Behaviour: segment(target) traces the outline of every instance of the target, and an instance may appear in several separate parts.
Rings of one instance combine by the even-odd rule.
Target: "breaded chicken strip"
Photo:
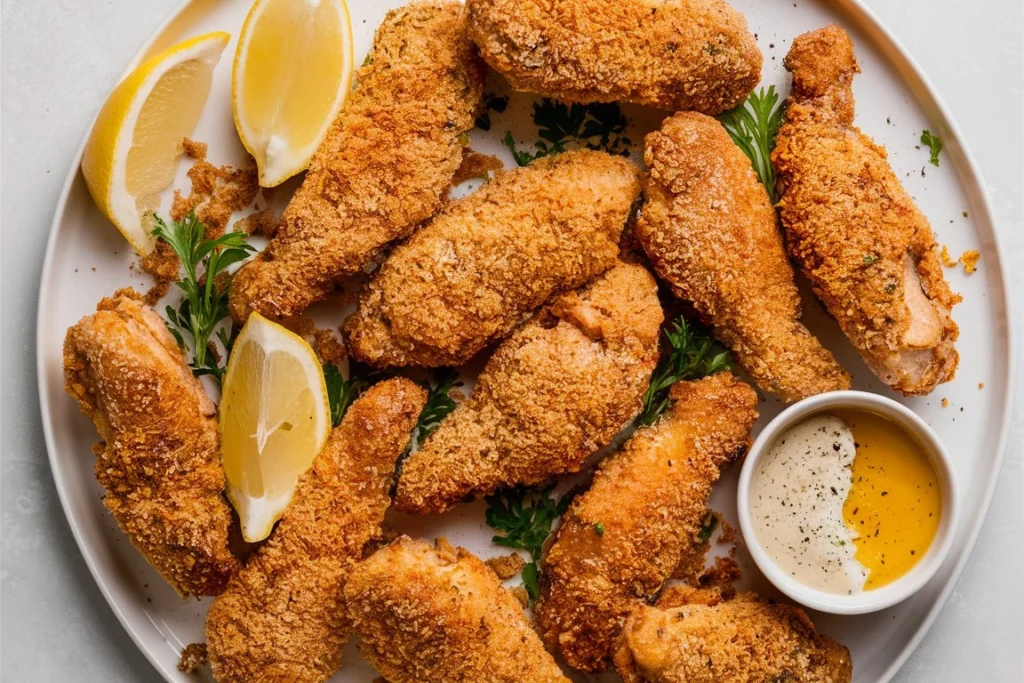
[[[888,164],[886,151],[854,126],[853,75],[859,71],[851,40],[840,27],[830,26],[795,38],[784,65],[793,73],[793,88],[785,120],[772,156],[779,180],[781,217],[790,254],[809,279],[814,290],[878,378],[905,395],[926,394],[954,376],[959,358],[954,346],[959,331],[949,312],[960,299],[945,282],[935,239],[925,216],[920,212]]]
[[[398,377],[373,386],[353,403],[308,472],[299,481],[292,499],[269,540],[259,547],[243,569],[235,574],[224,593],[213,602],[207,614],[206,633],[211,671],[219,683],[266,681],[301,683],[325,681],[338,669],[349,629],[342,590],[346,578],[368,542],[380,536],[382,519],[388,506],[394,463],[406,445],[425,401],[425,391],[410,380]]]
[[[779,681],[799,681],[803,683],[849,683],[852,677],[852,661],[848,649],[829,637],[819,634],[804,611],[793,606],[768,602],[749,592],[729,601],[671,607],[640,605],[626,621],[615,657],[615,663],[625,683],[773,683]]]
[[[718,479],[720,470],[747,447],[756,417],[757,392],[726,372],[697,381],[676,383],[671,389],[672,407],[654,425],[640,428],[620,451],[601,463],[589,490],[573,501],[543,562],[541,596],[535,611],[542,636],[549,647],[558,649],[572,667],[587,671],[602,671],[609,665],[616,639],[629,612],[657,593],[679,564],[683,554],[697,539],[713,483]]]
[[[489,65],[505,77],[515,89],[580,102],[628,101],[670,110],[695,110],[714,115],[738,105],[759,82],[763,58],[742,14],[722,0],[477,0],[468,0],[471,36]]]
[[[585,288],[560,295],[499,346],[478,378],[471,397],[444,420],[423,446],[404,463],[394,503],[400,510],[422,514],[440,513],[468,499],[482,497],[504,487],[519,484],[534,485],[549,481],[556,475],[580,470],[588,456],[609,443],[627,422],[638,414],[658,357],[658,336],[663,317],[654,278],[640,265],[620,263]]]
[[[223,590],[238,563],[227,547],[231,513],[222,495],[226,483],[220,463],[216,408],[185,362],[183,354],[159,315],[128,289],[100,302],[97,311],[68,329],[64,344],[65,389],[93,422],[103,441],[94,448],[97,458],[94,473],[106,492],[104,503],[133,544],[182,597],[216,595]]]
[[[304,181],[285,210],[281,225],[263,253],[239,271],[232,284],[230,305],[234,321],[241,326],[253,309],[270,318],[290,317],[326,296],[339,276],[361,272],[388,243],[405,236],[439,209],[461,160],[466,137],[481,103],[485,68],[466,34],[465,10],[457,1],[416,2],[388,14],[378,30],[366,63],[357,73],[355,88],[316,153]]]
[[[542,159],[522,168],[501,173],[473,194],[450,204],[430,223],[393,251],[362,293],[357,311],[347,320],[344,328],[353,357],[376,366],[454,366],[463,364],[484,347],[503,338],[554,293],[579,287],[616,264],[619,238],[640,190],[639,170],[625,158],[583,149]]]
[[[827,349],[800,323],[800,300],[769,198],[747,158],[716,119],[694,112],[685,112],[666,119],[660,130],[648,135],[645,142],[645,162],[649,172],[645,180],[645,201],[635,232],[660,277],[668,282],[676,296],[691,302],[702,319],[713,326],[716,336],[733,350],[740,365],[766,390],[789,402],[823,392],[850,388],[850,378]]]
[[[453,549],[441,538],[435,548],[425,542],[402,536],[355,567],[344,590],[354,630],[360,635],[360,652],[391,683],[569,683],[530,625],[518,600],[503,586],[490,568],[463,548]]]

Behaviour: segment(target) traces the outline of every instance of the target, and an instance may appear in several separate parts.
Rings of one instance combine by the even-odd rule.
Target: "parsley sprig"
[[[697,332],[692,324],[688,323],[684,316],[680,315],[670,328],[664,331],[669,348],[667,354],[663,355],[655,370],[650,384],[644,397],[643,408],[635,421],[638,426],[653,424],[671,405],[669,390],[672,385],[681,380],[695,379],[729,369],[731,365],[731,354],[725,350],[715,353],[716,347],[711,336]]]
[[[514,487],[500,491],[486,498],[486,523],[500,533],[492,538],[492,542],[500,546],[527,550],[532,560],[522,570],[523,584],[532,602],[538,598],[540,593],[539,578],[539,562],[544,544],[551,532],[555,519],[566,512],[575,492],[571,490],[557,499],[550,496],[551,487],[541,490]]]
[[[569,144],[578,144],[594,150],[603,150],[613,154],[628,155],[633,142],[624,134],[629,121],[617,103],[568,104],[549,98],[543,98],[533,104],[533,119],[538,128],[538,134],[541,139],[534,144],[534,152],[519,150],[511,132],[506,131],[503,143],[511,152],[518,166],[525,166],[538,158],[565,152]]]
[[[414,436],[417,444],[422,444],[438,427],[443,419],[455,409],[457,403],[451,396],[452,390],[462,385],[457,371],[451,369],[441,370],[433,382],[425,382],[429,394],[417,421]]]
[[[921,144],[927,146],[930,152],[930,162],[933,166],[940,167],[939,156],[943,148],[943,143],[940,137],[931,133],[928,129],[922,131],[920,138]]]
[[[219,363],[211,335],[220,340],[227,356],[237,334],[230,326],[218,326],[229,315],[227,286],[218,286],[217,277],[233,264],[245,259],[256,250],[245,241],[246,234],[238,232],[227,233],[213,240],[205,239],[205,226],[192,210],[186,218],[167,224],[160,216],[153,215],[156,226],[152,234],[166,242],[178,257],[184,270],[184,277],[175,283],[186,295],[177,308],[165,307],[169,329],[181,347],[187,351],[186,334],[192,337],[192,359],[189,364],[195,376],[210,375],[220,384],[226,367]]]
[[[720,115],[719,120],[726,129],[733,140],[750,159],[759,178],[766,189],[773,206],[778,200],[774,171],[770,159],[770,155],[775,146],[776,138],[785,108],[773,86],[769,86],[766,92],[763,87],[757,92],[752,92],[745,102],[737,107]]]
[[[354,373],[350,366],[350,378],[345,380],[337,366],[331,363],[325,363],[322,367],[326,385],[331,414],[332,426],[338,426],[347,410],[355,400],[370,384],[369,380]]]

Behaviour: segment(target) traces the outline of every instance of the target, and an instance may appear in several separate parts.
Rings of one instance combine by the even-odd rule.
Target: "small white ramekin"
[[[739,520],[745,543],[758,567],[774,586],[790,598],[807,607],[824,612],[846,615],[867,613],[887,608],[911,596],[925,585],[936,573],[950,551],[959,514],[956,477],[949,454],[930,426],[908,408],[886,397],[861,391],[838,391],[815,396],[796,403],[782,412],[763,429],[748,452],[740,474],[737,503]],[[750,510],[750,485],[759,460],[787,428],[812,415],[839,409],[856,409],[869,411],[889,419],[906,430],[921,446],[933,465],[940,483],[942,509],[939,527],[928,551],[911,570],[898,579],[885,586],[851,595],[834,594],[807,586],[780,569],[758,540]]]

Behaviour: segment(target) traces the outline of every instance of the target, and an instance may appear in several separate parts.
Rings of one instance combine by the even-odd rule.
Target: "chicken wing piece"
[[[628,101],[671,110],[696,110],[713,115],[738,105],[760,80],[762,56],[742,14],[722,0],[546,0],[467,0],[470,13],[470,33],[488,64],[504,76],[516,90],[533,92],[578,102]]]
[[[794,76],[790,102],[772,157],[779,178],[781,218],[791,256],[811,282],[813,289],[876,375],[887,384],[906,395],[928,394],[940,383],[953,379],[959,358],[954,346],[959,330],[949,313],[960,297],[952,293],[943,275],[936,242],[927,220],[904,189],[887,161],[886,151],[853,126],[854,108],[851,79],[859,70],[849,36],[835,25],[796,37],[784,63]]]
[[[766,390],[789,402],[827,391],[849,389],[851,379],[834,358],[800,322],[800,298],[768,195],[754,172],[750,162],[716,120],[700,113],[684,112],[666,119],[660,130],[646,136],[645,160],[649,173],[645,180],[645,201],[635,232],[660,277],[668,282],[676,296],[691,302],[702,319],[713,326],[716,335],[733,350],[740,365]]]
[[[404,237],[438,210],[460,164],[466,137],[480,106],[486,69],[466,35],[465,11],[459,2],[445,1],[417,2],[389,13],[379,28],[365,65],[357,73],[355,88],[315,155],[305,179],[284,212],[282,223],[262,254],[241,269],[232,283],[230,305],[234,321],[241,326],[253,309],[270,318],[293,316],[330,293],[338,276],[361,272],[389,242]]]
[[[220,463],[216,408],[188,367],[182,353],[159,314],[139,301],[136,294],[123,290],[99,303],[97,311],[67,330],[63,353],[65,390],[79,402],[82,412],[92,420],[103,441],[94,448],[97,458],[94,473],[106,492],[104,503],[133,544],[182,597],[216,595],[223,590],[238,563],[227,545],[232,515],[222,495],[226,483]]]
[[[675,383],[670,392],[674,404],[654,425],[640,428],[620,451],[601,463],[589,490],[572,502],[544,559],[540,599],[535,610],[542,637],[549,647],[558,649],[572,667],[590,672],[607,669],[621,626],[631,611],[657,593],[679,564],[684,551],[696,542],[712,486],[723,468],[748,446],[752,427],[757,418],[755,391],[726,372],[697,381]]]
[[[806,613],[797,607],[765,601],[752,594],[743,594],[730,601],[693,604],[671,608],[641,605],[627,618],[615,656],[615,664],[626,683],[772,683],[776,681],[799,681],[803,683],[849,683],[852,676],[852,661],[848,649],[831,638],[818,633]]]
[[[663,316],[653,277],[641,266],[621,263],[583,289],[559,295],[499,346],[478,378],[471,397],[459,405],[418,451],[404,463],[394,503],[401,510],[422,514],[439,513],[469,499],[488,495],[500,488],[517,484],[534,485],[550,480],[556,475],[580,470],[588,456],[607,444],[639,411],[658,357],[658,335]]]
[[[205,625],[211,671],[219,683],[274,681],[304,683],[325,681],[338,669],[349,628],[342,591],[345,580],[368,542],[381,536],[381,524],[387,507],[395,462],[406,445],[426,398],[424,390],[408,379],[395,378],[373,386],[351,405],[311,468],[299,480],[292,499],[269,540],[259,547],[243,569],[234,574],[226,590],[210,606]]]
[[[354,629],[360,636],[360,652],[391,683],[524,683],[569,683],[526,619],[521,605],[484,563],[464,549],[453,549],[441,538],[434,549],[428,543],[402,536],[355,567],[344,590]]]
[[[358,360],[377,366],[454,366],[463,364],[490,343],[501,340],[554,293],[579,287],[616,264],[618,240],[640,190],[639,170],[625,158],[583,149],[539,160],[526,167],[501,173],[470,196],[450,204],[431,222],[394,250],[363,291],[357,311],[347,320],[344,328],[351,352]]]

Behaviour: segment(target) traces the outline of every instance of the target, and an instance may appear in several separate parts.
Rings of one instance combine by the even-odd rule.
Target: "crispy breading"
[[[244,567],[233,576],[226,590],[210,606],[205,624],[211,670],[218,683],[261,681],[318,682],[327,680],[339,666],[349,627],[344,607],[343,585],[354,564],[360,559],[365,545],[382,534],[381,523],[390,501],[389,494],[395,462],[406,445],[426,397],[425,391],[410,380],[396,377],[371,387],[349,407],[339,426],[332,431],[322,452],[297,484],[294,495],[269,540],[259,547]]]
[[[104,503],[133,544],[182,597],[220,594],[238,563],[227,545],[232,515],[222,495],[226,483],[220,464],[216,409],[198,380],[193,376],[182,353],[159,314],[139,301],[133,291],[123,290],[99,303],[96,313],[85,317],[67,331],[63,353],[65,388],[93,422],[103,441],[96,448],[95,476],[106,491]]]
[[[395,506],[404,511],[426,514],[442,512],[468,499],[482,497],[504,487],[519,484],[534,485],[549,481],[556,475],[578,471],[590,455],[607,444],[639,411],[658,357],[658,335],[663,316],[654,279],[642,266],[620,263],[585,288],[560,295],[499,346],[477,379],[471,398],[461,403],[404,465],[395,497]]]
[[[236,274],[231,292],[231,311],[236,323],[242,324],[253,309],[274,320],[293,315],[329,294],[337,277],[360,272],[391,242],[407,235],[439,209],[462,159],[463,149],[481,103],[485,68],[466,34],[465,11],[460,3],[447,1],[417,2],[390,12],[378,29],[366,64],[357,71],[355,88],[316,153],[304,181],[283,214],[282,223],[264,252]]]
[[[488,64],[504,76],[515,89],[580,102],[628,101],[671,110],[695,110],[715,114],[738,105],[760,80],[762,56],[742,14],[722,0],[544,0],[467,0],[470,13],[470,33]]]
[[[960,297],[952,293],[942,271],[938,246],[925,216],[918,209],[887,162],[887,152],[853,125],[854,109],[852,78],[859,70],[849,35],[835,25],[796,37],[784,63],[793,75],[793,87],[787,112],[772,155],[781,194],[780,213],[790,254],[811,282],[814,291],[877,376],[894,389],[907,395],[928,394],[939,383],[953,379],[959,358],[954,346],[959,330],[949,313]]]
[[[797,607],[765,601],[752,594],[744,594],[723,603],[711,599],[707,604],[691,604],[672,608],[641,606],[626,620],[615,657],[615,664],[626,683],[741,683],[783,681],[799,681],[803,683],[849,683],[852,676],[852,662],[848,648],[818,632],[805,612]]]
[[[572,502],[543,561],[541,596],[535,611],[544,642],[561,653],[572,667],[588,671],[603,671],[610,662],[616,638],[629,612],[656,594],[676,568],[685,551],[696,542],[713,483],[719,478],[720,470],[749,446],[750,432],[757,418],[757,392],[726,372],[697,381],[676,383],[669,392],[674,403],[655,425],[639,428],[620,451],[601,463],[589,490]],[[597,533],[596,524],[603,525],[603,533]]]
[[[714,327],[715,335],[731,348],[741,366],[765,389],[790,403],[819,393],[850,388],[850,378],[827,349],[800,323],[800,299],[769,198],[747,158],[716,119],[694,112],[682,112],[665,120],[660,130],[648,135],[645,142],[645,162],[649,172],[645,180],[645,200],[635,231],[659,276],[668,282],[676,296],[692,303],[702,319]]]
[[[618,240],[640,190],[639,170],[625,158],[583,149],[541,159],[523,168],[500,173],[472,195],[449,204],[433,221],[395,249],[364,290],[357,310],[344,326],[351,354],[358,360],[377,366],[460,366],[489,344],[502,339],[554,293],[583,285],[617,263]]]
[[[452,549],[442,538],[435,548],[423,541],[402,536],[354,568],[344,591],[353,627],[360,637],[360,652],[391,683],[524,683],[569,683],[531,627],[515,597],[503,587],[494,573],[480,560],[462,548]]]

